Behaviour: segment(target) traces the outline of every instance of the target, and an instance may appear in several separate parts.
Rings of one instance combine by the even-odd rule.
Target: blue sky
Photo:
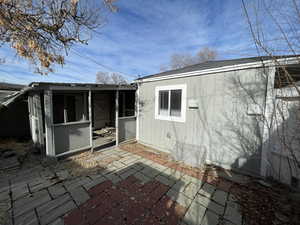
[[[0,66],[0,82],[9,82],[26,84],[35,81],[66,82],[95,82],[95,75],[97,71],[114,71],[123,73],[129,81],[139,76],[141,76],[159,72],[160,65],[168,63],[170,56],[174,53],[187,53],[194,54],[201,48],[206,46],[214,48],[219,52],[219,59],[247,57],[255,55],[256,53],[242,9],[240,0],[122,0],[118,0],[116,4],[119,9],[117,13],[110,13],[107,17],[107,24],[103,27],[92,33],[92,38],[87,46],[75,46],[76,54],[72,51],[66,59],[66,64],[63,68],[59,66],[55,67],[55,72],[44,76],[34,73],[34,68],[24,60],[18,58],[10,48],[4,47],[0,48],[0,57],[6,57],[6,63]]]

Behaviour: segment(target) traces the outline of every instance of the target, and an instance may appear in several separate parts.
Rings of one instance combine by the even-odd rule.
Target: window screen
[[[182,90],[171,90],[171,98],[170,111],[170,115],[173,116],[180,117],[181,115],[181,102]]]
[[[72,122],[76,121],[76,109],[75,100],[75,96],[66,96],[66,102],[67,118],[67,122]]]
[[[88,118],[87,111],[87,100],[87,96],[86,95],[82,93],[78,94],[54,94],[53,97],[53,121],[56,125],[58,123],[73,122],[80,121],[89,119]]]
[[[159,114],[162,115],[168,115],[169,103],[169,91],[159,91]]]
[[[53,95],[53,121],[55,124],[58,123],[64,123],[64,96],[62,95]]]

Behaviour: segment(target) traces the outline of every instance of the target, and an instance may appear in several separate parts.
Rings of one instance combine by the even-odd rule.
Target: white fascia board
[[[292,58],[277,59],[275,63],[274,60],[267,60],[258,62],[241,64],[229,66],[225,66],[216,68],[203,70],[199,70],[183,73],[175,73],[171,75],[161,76],[151,78],[147,78],[139,80],[135,80],[134,83],[140,83],[156,81],[163,80],[180,78],[187,77],[195,76],[212,74],[214,73],[227,72],[231,71],[247,69],[265,67],[282,66],[292,64],[299,63],[299,58],[295,57],[290,57]]]

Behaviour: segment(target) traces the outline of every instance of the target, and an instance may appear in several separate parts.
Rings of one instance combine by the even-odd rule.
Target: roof
[[[36,89],[45,89],[50,87],[71,88],[76,87],[78,90],[78,88],[96,90],[103,90],[101,89],[110,90],[134,90],[136,89],[136,85],[134,84],[122,84],[118,85],[114,84],[108,84],[88,83],[67,83],[49,82],[33,82],[29,84],[29,87],[32,87]]]
[[[18,91],[25,87],[25,85],[24,85],[9,83],[0,82],[0,90],[7,90],[14,91]]]
[[[15,84],[10,83],[6,83],[0,82],[0,104],[4,103],[4,102],[13,97],[21,90],[25,87],[26,87],[25,85]]]
[[[62,90],[66,89],[70,90],[74,89],[75,90],[94,90],[92,91],[101,90],[136,90],[136,85],[134,84],[125,84],[119,85],[111,84],[107,84],[85,83],[65,83],[43,82],[34,82],[32,83],[31,83],[27,86],[23,86],[23,88],[18,90],[12,91],[7,90],[3,91],[2,92],[0,88],[0,109],[2,105],[3,106],[7,107],[18,99],[23,96],[30,91],[39,91],[51,88],[54,90]]]
[[[288,58],[295,57],[299,57],[299,55],[287,55],[283,56],[268,56],[252,57],[235,59],[223,60],[219,60],[209,61],[202,63],[196,64],[182,68],[163,72],[155,74],[142,77],[136,80],[141,80],[151,78],[163,77],[166,76],[171,75],[175,76],[178,75],[178,76],[183,73],[187,73],[189,72],[206,70],[211,69],[216,69],[221,67],[238,65],[250,63],[262,62],[268,60],[270,60],[276,57],[276,59]]]

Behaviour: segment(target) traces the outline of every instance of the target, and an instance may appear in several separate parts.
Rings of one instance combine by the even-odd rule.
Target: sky
[[[55,66],[55,72],[47,75],[41,75],[34,73],[34,67],[24,60],[15,56],[15,51],[5,46],[0,48],[0,57],[6,57],[6,62],[0,66],[0,82],[6,82],[26,84],[33,82],[67,82],[94,83],[97,71],[112,72],[119,72],[130,82],[138,77],[158,73],[161,65],[169,64],[170,56],[174,53],[185,53],[194,54],[204,47],[210,47],[218,51],[218,59],[225,59],[255,56],[256,52],[242,8],[241,0],[122,0],[118,0],[116,4],[119,12],[106,14],[107,23],[102,27],[91,33],[91,38],[88,45],[74,45],[74,50],[70,51],[66,59],[66,63],[63,67]]]

